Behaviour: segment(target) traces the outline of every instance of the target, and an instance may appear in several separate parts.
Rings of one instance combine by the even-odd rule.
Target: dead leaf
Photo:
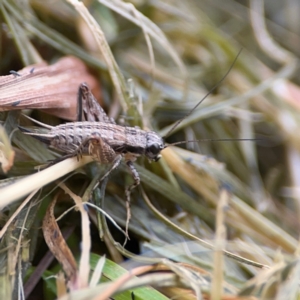
[[[45,63],[28,66],[18,71],[11,71],[11,75],[3,76],[0,77],[0,111],[17,110],[26,108],[33,109],[41,109],[45,110],[49,113],[68,120],[76,120],[77,102],[77,95],[79,86],[82,82],[86,82],[97,97],[100,93],[96,79],[89,73],[86,66],[79,58],[68,56],[59,60],[54,64],[49,66]]]
[[[54,209],[56,202],[57,198],[56,196],[49,206],[46,213],[44,218],[42,227],[45,240],[49,248],[52,253],[62,266],[63,269],[66,275],[68,280],[72,283],[76,283],[77,273],[77,265],[72,253],[64,239],[61,232],[59,227],[57,224],[54,214]]]

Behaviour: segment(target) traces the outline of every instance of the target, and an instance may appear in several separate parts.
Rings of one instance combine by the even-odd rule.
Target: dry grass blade
[[[193,167],[186,163],[178,156],[176,154],[172,149],[164,149],[163,155],[169,166],[175,174],[177,174],[182,177],[185,181],[196,189],[199,193],[199,194],[204,196],[206,200],[212,203],[212,204],[216,204],[218,199],[217,195],[218,187],[218,182],[208,174],[205,179],[204,176],[200,176],[194,171]],[[204,183],[200,185],[198,183],[200,180]]]
[[[13,36],[19,52],[25,65],[29,65],[35,63],[42,63],[42,59],[41,57],[32,44],[29,39],[27,34],[24,29],[17,21],[14,17],[9,14],[8,13],[5,7],[5,2],[7,1],[3,1],[1,4],[1,10],[11,31]],[[27,5],[27,9],[29,8]]]
[[[99,281],[101,277],[103,269],[105,262],[105,256],[104,256],[100,258],[98,262],[91,278],[89,286],[91,287],[95,287]]]
[[[195,240],[201,244],[203,246],[211,250],[216,251],[216,249],[214,245],[204,240],[203,240],[196,236],[191,234],[175,224],[168,219],[157,210],[152,204],[146,194],[144,190],[142,190],[142,193],[145,201],[148,206],[157,216],[159,218],[163,220],[163,222],[167,223],[172,229],[179,232],[188,238]],[[242,263],[251,265],[256,267],[263,268],[267,268],[268,266],[247,259],[230,252],[225,250],[224,251],[225,247],[223,248],[222,249],[222,253],[225,255]]]
[[[11,204],[16,201],[25,196],[36,189],[38,189],[55,180],[92,161],[92,158],[86,157],[78,162],[76,158],[67,159],[44,170],[20,180],[17,182],[11,185],[1,189],[1,194],[2,198],[0,202],[0,207],[3,208],[6,206]]]
[[[212,283],[211,288],[211,296],[212,300],[221,299],[223,292],[223,284],[224,276],[223,278],[224,266],[223,253],[222,249],[226,248],[225,247],[226,239],[225,215],[226,208],[228,207],[228,201],[229,195],[227,190],[222,189],[220,193],[220,198],[217,206],[216,227],[215,243],[214,260],[214,267]]]
[[[178,66],[185,80],[186,79],[187,73],[186,68],[182,60],[159,27],[146,17],[137,11],[131,3],[127,3],[117,0],[110,1],[104,0],[97,0],[101,3],[105,5],[111,9],[117,12],[124,17],[135,23],[136,25],[140,27],[148,34],[158,42],[170,55],[174,60]]]
[[[250,3],[251,7],[250,12],[251,22],[255,36],[262,49],[267,52],[268,55],[280,63],[287,63],[294,58],[290,52],[276,44],[272,38],[267,31],[264,16],[264,9],[263,2],[255,0],[251,0]]]
[[[90,224],[87,212],[83,205],[82,199],[78,196],[71,192],[69,188],[65,184],[61,183],[60,186],[65,192],[71,196],[80,212],[81,216],[82,239],[82,247],[81,256],[79,264],[78,275],[76,284],[74,288],[84,288],[88,286],[89,275],[90,267],[89,263],[90,257],[91,242],[90,229]]]
[[[3,127],[0,124],[0,161],[1,167],[3,172],[6,173],[10,170],[13,165],[14,161],[15,153],[11,146],[9,139]]]
[[[126,290],[133,289],[143,286],[150,285],[159,287],[170,286],[178,284],[178,277],[174,274],[164,273],[160,274],[155,273],[139,278],[133,278],[122,286],[123,287],[117,291],[121,292]],[[107,284],[98,285],[97,287],[83,290],[70,294],[74,299],[79,300],[90,299],[94,299],[94,297],[102,297],[102,295],[106,289],[110,288],[113,283],[105,283]],[[129,276],[127,273],[120,281],[115,284],[119,284],[122,280],[127,281]],[[58,300],[66,300],[71,296],[65,296]],[[164,297],[160,297],[160,299],[165,300],[169,298]],[[111,289],[112,293],[114,291]],[[99,298],[102,299],[104,298]]]
[[[126,99],[126,93],[125,82],[122,74],[116,62],[108,44],[105,38],[105,36],[99,25],[91,15],[86,8],[83,3],[79,2],[75,0],[68,0],[74,7],[85,21],[93,34],[99,48],[99,51],[103,56],[106,63],[113,83],[118,95],[119,99],[123,105],[123,109],[126,111],[127,110]]]
[[[0,239],[2,239],[2,238],[7,231],[7,230],[10,225],[21,211],[28,203],[32,198],[38,191],[39,190],[36,190],[32,192],[23,202],[13,214],[10,218],[6,223],[4,227],[1,229],[0,234]]]
[[[63,272],[59,272],[57,276],[56,282],[57,294],[58,298],[62,297],[67,294],[67,290],[65,277]]]

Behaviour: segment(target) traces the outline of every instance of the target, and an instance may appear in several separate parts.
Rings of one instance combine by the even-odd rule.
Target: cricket
[[[162,138],[156,132],[143,130],[138,127],[132,127],[117,125],[114,119],[108,117],[93,95],[87,84],[83,83],[79,86],[78,99],[78,121],[59,125],[54,127],[45,124],[28,117],[29,119],[45,128],[49,129],[48,133],[44,134],[19,126],[19,129],[25,133],[32,136],[53,148],[67,154],[59,159],[60,160],[75,156],[79,159],[82,155],[89,155],[102,164],[111,164],[110,168],[101,180],[110,174],[121,162],[123,158],[133,177],[134,183],[125,189],[126,199],[129,202],[131,190],[137,186],[140,182],[139,175],[135,168],[133,163],[139,156],[143,155],[151,161],[157,162],[161,157],[160,153],[166,146]]]
[[[25,134],[30,135],[48,145],[48,146],[65,154],[60,158],[52,162],[52,164],[70,157],[77,157],[78,161],[84,155],[92,156],[94,160],[102,164],[106,164],[110,165],[109,169],[100,180],[101,181],[109,175],[124,160],[127,167],[133,178],[133,184],[125,188],[125,192],[127,211],[127,226],[130,218],[130,192],[140,184],[140,178],[138,173],[133,164],[139,156],[144,156],[151,162],[157,162],[161,157],[160,152],[167,147],[190,142],[208,141],[202,140],[182,141],[170,144],[165,144],[165,138],[171,134],[174,129],[202,103],[207,97],[226,77],[232,68],[237,59],[238,54],[229,69],[223,77],[196,105],[188,114],[174,124],[165,137],[160,137],[155,131],[146,131],[136,126],[134,127],[124,126],[116,124],[115,120],[107,115],[95,98],[87,84],[83,83],[79,86],[78,97],[78,106],[77,121],[56,126],[52,126],[42,123],[27,116],[26,117],[35,123],[49,130],[47,133],[42,133],[37,130],[32,130],[19,126],[19,129]],[[225,139],[209,139],[209,141],[228,141]],[[236,139],[229,139],[232,141]]]

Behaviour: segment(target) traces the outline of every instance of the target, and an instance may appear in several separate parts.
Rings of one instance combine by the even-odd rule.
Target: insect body
[[[136,157],[144,155],[151,161],[158,161],[160,157],[160,152],[164,147],[164,143],[161,137],[152,131],[145,131],[137,127],[127,127],[109,123],[101,122],[75,122],[64,124],[54,127],[46,134],[30,131],[25,132],[24,128],[20,127],[25,133],[35,137],[54,148],[65,153],[72,154],[94,155],[89,144],[92,143],[94,148],[98,140],[100,146],[104,146],[111,152],[111,156],[105,161],[99,160],[103,163],[110,163],[114,158],[114,156],[118,154]]]
[[[78,119],[84,117],[88,121],[74,122],[63,124],[53,127],[34,120],[30,118],[33,121],[50,130],[46,133],[42,133],[37,131],[31,131],[23,127],[19,127],[21,131],[36,138],[49,145],[53,148],[67,154],[62,158],[83,155],[92,155],[95,159],[104,164],[120,161],[123,156],[125,161],[132,171],[134,168],[131,163],[139,156],[144,155],[151,161],[158,161],[160,157],[160,152],[165,146],[162,138],[153,131],[145,131],[137,127],[130,127],[117,125],[113,119],[108,117],[93,96],[87,85],[84,83],[79,86],[79,105],[82,109],[79,113]]]
[[[107,173],[103,177],[102,179],[109,175],[120,163],[123,157],[133,177],[134,182],[131,186],[127,187],[125,192],[127,203],[129,203],[131,190],[137,186],[140,182],[139,175],[133,164],[137,157],[144,155],[151,161],[158,161],[161,156],[159,152],[166,147],[162,138],[153,131],[147,131],[143,130],[138,127],[130,127],[117,125],[114,120],[108,117],[95,99],[87,85],[84,83],[79,86],[78,108],[79,106],[78,119],[80,120],[85,119],[86,121],[73,122],[53,127],[34,120],[30,118],[33,121],[50,130],[46,133],[42,133],[37,131],[32,131],[19,126],[21,131],[36,138],[49,145],[49,146],[66,154],[60,160],[74,156],[91,155],[96,160],[103,164],[110,164],[111,166]]]

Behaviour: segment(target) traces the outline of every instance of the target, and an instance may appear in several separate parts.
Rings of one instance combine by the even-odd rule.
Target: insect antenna
[[[165,148],[176,145],[189,143],[202,142],[224,142],[231,141],[229,142],[236,141],[260,141],[263,139],[259,139],[253,138],[255,139],[249,138],[250,139],[244,138],[246,139],[234,138],[225,139],[227,138],[223,139],[201,139],[195,140],[181,141],[169,144],[166,144],[164,148]]]
[[[202,102],[218,87],[225,79],[229,73],[232,69],[236,62],[242,50],[243,49],[240,49],[233,62],[228,70],[222,78],[220,79],[218,83],[214,85],[204,97],[196,104],[194,108],[188,112],[185,116],[177,121],[171,128],[162,138],[164,139],[169,136],[182,121],[193,113]]]

